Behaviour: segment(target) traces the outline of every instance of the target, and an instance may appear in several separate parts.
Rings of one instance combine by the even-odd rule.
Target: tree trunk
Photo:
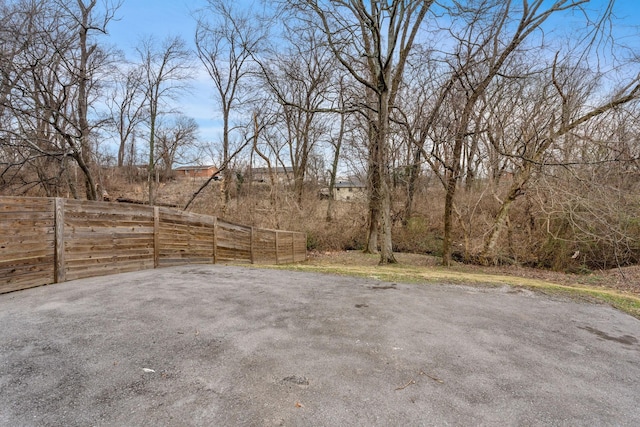
[[[391,202],[391,196],[389,174],[387,170],[388,155],[389,111],[389,104],[390,94],[388,88],[379,92],[378,105],[378,131],[376,142],[378,146],[376,159],[376,163],[374,168],[379,180],[379,188],[378,201],[380,208],[380,229],[382,236],[382,240],[380,246],[380,264],[398,263],[393,254],[392,235]],[[389,81],[389,76],[387,76],[386,81]]]
[[[421,148],[416,148],[414,154],[414,160],[413,164],[409,167],[409,181],[407,187],[407,192],[403,216],[402,221],[403,226],[407,226],[412,216],[413,200],[414,200],[416,184],[419,175],[420,169],[419,165],[421,154]]]
[[[382,189],[383,193],[381,215],[381,224],[382,238],[380,256],[380,264],[389,264],[398,263],[393,253],[392,236],[391,200],[389,186],[389,182],[383,178],[383,182]]]
[[[495,218],[493,227],[485,243],[482,251],[479,256],[479,260],[483,265],[496,264],[496,247],[499,239],[506,226],[510,208],[517,195],[512,189],[507,197],[503,202],[498,213]]]
[[[118,151],[117,160],[117,164],[118,168],[122,168],[124,166],[124,162],[126,146],[126,139],[121,136],[120,139],[120,143]]]
[[[88,200],[97,200],[98,198],[94,180],[89,165],[91,161],[91,148],[89,138],[90,129],[87,116],[88,112],[88,104],[87,83],[89,79],[88,74],[87,66],[90,53],[87,46],[87,35],[89,27],[89,16],[93,7],[94,7],[97,1],[93,0],[86,7],[80,0],[78,3],[81,9],[82,17],[79,36],[80,48],[80,61],[78,73],[78,122],[80,134],[80,140],[81,152],[79,158],[81,157],[82,161],[81,169],[85,175],[85,182],[86,196]]]
[[[452,260],[452,250],[453,238],[452,234],[453,212],[453,206],[460,169],[460,158],[462,150],[464,135],[459,132],[455,139],[453,152],[452,163],[449,168],[446,188],[444,220],[443,253],[443,260],[442,264],[445,266],[451,266]]]
[[[364,251],[365,253],[374,254],[378,254],[378,242],[379,214],[379,209],[370,206],[369,213],[369,226],[367,236],[367,242]],[[369,203],[373,203],[372,199]]]
[[[532,173],[531,167],[531,163],[525,163],[514,177],[514,181],[510,187],[505,198],[501,205],[499,210],[494,219],[494,223],[491,231],[486,240],[482,250],[479,256],[479,260],[483,265],[496,264],[496,250],[498,242],[508,223],[508,216],[510,208],[513,203],[519,196],[523,194],[523,188],[530,178]]]
[[[229,147],[229,116],[230,114],[228,106],[224,104],[223,119],[223,164],[228,165],[230,152]],[[223,202],[222,215],[225,215],[230,199],[230,187],[232,179],[232,171],[230,167],[227,167],[223,173],[222,191],[223,195]]]
[[[296,197],[296,201],[299,207],[303,206],[302,205],[302,201],[304,188],[304,183],[305,173],[307,168],[308,162],[308,153],[306,152],[306,148],[303,148],[304,152],[301,153],[301,157],[294,171],[294,193]]]
[[[280,229],[278,208],[277,199],[277,189],[278,185],[275,174],[272,167],[271,162],[268,156],[261,152],[257,145],[258,139],[258,133],[259,129],[258,124],[257,114],[254,114],[254,121],[255,133],[253,143],[253,149],[255,153],[259,155],[267,165],[269,175],[270,183],[270,203],[273,209],[274,228]],[[277,163],[276,166],[277,169]]]
[[[369,196],[369,217],[367,235],[367,242],[364,251],[365,253],[378,254],[378,233],[380,221],[380,178],[377,166],[379,145],[378,144],[376,124],[369,111],[368,133],[369,139],[369,152],[367,177],[367,181]]]
[[[148,187],[149,205],[154,205],[155,201],[155,185],[154,181],[155,169],[155,129],[156,113],[152,107],[152,111],[150,115],[150,128],[149,147],[148,170]]]
[[[339,159],[345,125],[345,114],[341,114],[340,128],[337,141],[336,140],[335,148],[330,176],[329,188],[328,190],[329,194],[326,218],[327,223],[333,221],[333,211],[334,191]]]

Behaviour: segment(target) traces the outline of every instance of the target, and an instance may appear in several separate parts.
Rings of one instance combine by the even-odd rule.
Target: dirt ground
[[[640,426],[640,320],[605,305],[590,304],[499,285],[492,287],[384,282],[375,279],[220,265],[190,265],[72,281],[0,295],[0,426],[274,426],[591,425]]]

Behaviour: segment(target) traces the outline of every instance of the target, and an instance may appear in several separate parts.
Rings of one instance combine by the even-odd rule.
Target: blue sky
[[[170,0],[125,0],[108,28],[109,34],[108,42],[125,52],[129,59],[136,60],[135,46],[142,38],[152,35],[160,42],[167,37],[180,36],[192,47],[195,30],[195,22],[191,15],[193,11],[205,5],[205,0],[196,1]],[[197,120],[200,126],[200,136],[203,141],[218,141],[221,127],[220,121],[216,119],[215,101],[213,88],[205,71],[201,69],[192,85],[192,90],[177,100],[179,111]],[[200,65],[199,61],[195,60],[193,64]]]
[[[126,52],[129,57],[133,59],[135,54],[133,48],[141,38],[152,34],[160,41],[169,36],[181,36],[189,45],[193,45],[193,37],[195,30],[195,23],[191,13],[206,4],[206,0],[125,0],[116,15],[118,19],[111,22],[109,26],[109,42]],[[193,85],[192,92],[178,100],[179,110],[197,120],[200,125],[200,136],[205,141],[219,141],[220,121],[216,119],[218,115],[212,85],[205,72],[201,71]],[[617,17],[622,19],[625,27],[624,33],[630,34],[631,39],[625,42],[634,45],[634,38],[638,39],[637,44],[640,48],[640,0],[617,0],[614,10]],[[607,0],[594,0],[588,7],[600,10]],[[241,1],[247,3],[251,0],[228,0],[235,2]],[[257,4],[260,0],[252,0]]]
[[[123,48],[132,47],[141,36],[153,34],[161,38],[171,35],[180,35],[186,39],[191,39],[195,29],[195,24],[190,12],[200,7],[207,2],[203,1],[161,0],[124,0],[116,15],[117,19],[111,22],[109,26],[110,37]]]

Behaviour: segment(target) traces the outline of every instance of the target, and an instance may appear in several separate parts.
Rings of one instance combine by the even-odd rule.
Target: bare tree
[[[331,165],[331,169],[329,172],[328,201],[326,218],[327,222],[331,222],[334,216],[333,209],[334,190],[338,172],[338,167],[340,159],[342,147],[347,131],[347,123],[349,115],[347,111],[346,105],[349,98],[348,87],[345,77],[340,77],[337,82],[338,100],[338,109],[340,113],[339,125],[333,127],[334,133],[331,137],[330,143],[333,148],[333,152]]]
[[[394,111],[394,120],[399,126],[398,132],[405,141],[408,152],[406,192],[405,205],[402,214],[402,222],[406,226],[413,214],[413,206],[419,179],[423,171],[423,164],[427,164],[440,181],[444,184],[444,175],[440,167],[438,160],[442,158],[438,150],[443,139],[436,129],[445,128],[450,120],[446,115],[444,105],[448,101],[456,76],[447,69],[443,70],[442,64],[431,49],[422,49],[418,54],[421,59],[410,64],[407,79],[400,89],[399,100]]]
[[[195,38],[198,56],[205,67],[215,86],[222,115],[222,163],[226,165],[231,161],[230,154],[235,151],[232,142],[233,132],[241,130],[232,123],[232,113],[239,110],[250,97],[248,82],[252,78],[253,64],[252,56],[257,53],[265,36],[265,31],[256,18],[247,13],[233,8],[231,3],[221,0],[208,0],[208,6],[199,13]],[[224,210],[230,199],[230,186],[232,182],[232,172],[230,168],[226,168],[223,173]]]
[[[308,170],[309,160],[317,146],[327,133],[329,128],[329,112],[335,109],[333,105],[340,95],[335,92],[333,77],[337,65],[334,55],[322,42],[317,29],[294,23],[285,23],[284,37],[287,42],[288,49],[279,51],[270,58],[268,63],[261,62],[262,76],[275,104],[280,105],[280,124],[277,129],[286,145],[285,154],[279,155],[281,163],[290,165],[293,173],[294,192],[299,206],[301,206],[305,179]]]
[[[148,112],[149,137],[148,182],[149,204],[154,204],[155,200],[156,150],[155,146],[156,132],[156,122],[161,114],[170,112],[164,103],[186,89],[185,84],[192,77],[193,69],[191,65],[191,55],[183,40],[178,37],[170,37],[165,40],[161,46],[157,46],[153,38],[143,39],[137,48],[143,71],[143,84]]]
[[[125,69],[118,74],[113,87],[111,96],[107,101],[111,116],[112,124],[117,134],[119,143],[117,157],[117,166],[123,168],[128,145],[132,145],[136,129],[147,119],[145,105],[144,93],[142,85],[142,69],[138,66],[125,66]]]
[[[257,145],[259,136],[263,132],[266,127],[272,124],[267,121],[263,121],[259,120],[259,115],[256,111],[253,118],[253,126],[249,128],[245,128],[245,133],[243,136],[243,141],[236,149],[233,153],[230,153],[229,159],[225,164],[224,162],[218,167],[218,171],[208,179],[199,187],[197,191],[193,193],[189,200],[185,205],[184,210],[187,210],[195,200],[208,185],[230,166],[230,162],[242,151],[249,145]],[[277,221],[277,215],[275,215],[276,219]]]
[[[5,68],[4,84],[3,109],[15,118],[13,125],[5,128],[11,135],[11,140],[22,152],[24,161],[36,166],[37,172],[45,172],[36,165],[46,158],[65,167],[67,158],[72,158],[81,170],[85,179],[86,198],[98,199],[92,168],[94,148],[93,130],[103,124],[90,111],[101,89],[100,76],[109,66],[109,53],[97,44],[96,36],[104,33],[119,4],[106,1],[99,9],[96,0],[89,1],[61,2],[54,0],[43,0],[35,2],[19,2],[15,4],[7,24],[17,24],[12,27],[12,38],[6,40],[8,44],[19,48],[15,50],[9,49],[13,56],[10,68]],[[28,159],[40,159],[32,162]]]
[[[446,192],[444,218],[443,263],[450,266],[453,240],[452,232],[455,194],[461,176],[463,151],[469,142],[470,137],[476,133],[475,119],[481,105],[480,101],[496,77],[500,75],[511,58],[521,49],[532,49],[524,43],[552,16],[564,11],[572,10],[586,12],[582,7],[589,0],[558,0],[548,5],[542,0],[523,0],[521,8],[510,2],[479,1],[472,8],[456,3],[449,13],[453,17],[461,19],[458,31],[453,28],[450,32],[458,45],[448,61],[457,76],[452,94],[459,105],[453,127],[452,138],[453,142],[449,160],[445,164],[446,175],[445,184]],[[541,41],[539,52],[544,51],[544,45]]]
[[[157,159],[156,162],[160,166],[162,175],[166,180],[171,177],[173,165],[177,162],[185,164],[190,163],[193,159],[189,154],[195,147],[197,140],[198,124],[194,119],[183,115],[178,115],[166,124],[158,122],[156,128],[157,141],[156,152]]]
[[[398,88],[403,79],[405,66],[422,22],[432,4],[432,0],[404,0],[372,1],[367,4],[362,0],[347,2],[342,1],[323,4],[309,0],[291,1],[290,5],[298,8],[310,17],[308,22],[323,33],[327,44],[338,61],[362,86],[372,103],[366,106],[365,113],[369,119],[369,148],[370,204],[372,228],[380,227],[382,239],[380,243],[380,264],[396,263],[393,253],[391,214],[391,196],[389,186],[388,162],[390,109],[394,106]]]
[[[561,77],[555,62],[548,82],[549,88],[541,92],[546,99],[533,110],[535,114],[542,115],[545,122],[544,131],[531,127],[530,123],[540,122],[540,120],[521,120],[523,128],[519,133],[520,137],[515,145],[516,151],[508,153],[503,150],[504,144],[499,148],[502,154],[518,159],[514,163],[513,180],[502,200],[492,228],[479,258],[485,263],[495,262],[496,247],[501,234],[504,230],[507,218],[511,205],[524,191],[525,186],[539,167],[550,164],[561,165],[569,165],[574,157],[567,154],[571,139],[578,137],[586,140],[588,136],[579,132],[586,124],[609,111],[640,99],[640,78],[634,78],[627,87],[613,93],[598,106],[586,108],[586,98],[592,88],[584,83],[589,81],[584,73],[575,74],[576,68],[572,69],[568,75]],[[550,154],[555,147],[561,156],[554,159]]]

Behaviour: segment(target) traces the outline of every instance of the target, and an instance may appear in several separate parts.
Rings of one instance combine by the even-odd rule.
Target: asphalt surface
[[[80,280],[0,295],[0,426],[257,426],[584,425],[640,426],[640,321],[607,306],[575,302],[508,288],[480,288],[445,285],[394,284],[365,279],[217,265],[193,265]]]

